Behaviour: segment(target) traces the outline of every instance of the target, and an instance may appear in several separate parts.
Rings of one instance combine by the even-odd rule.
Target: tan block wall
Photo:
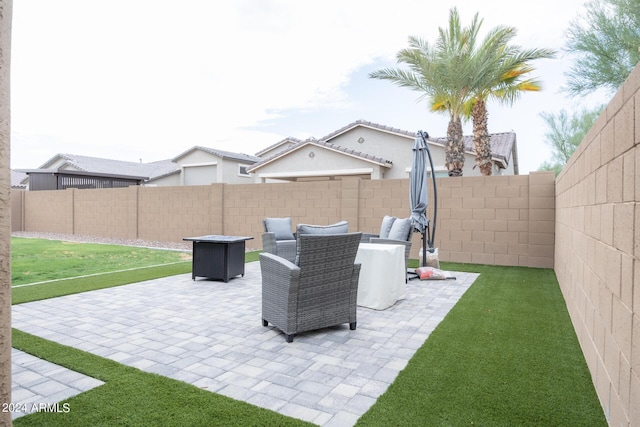
[[[599,397],[610,425],[640,426],[640,285],[640,206],[638,202],[640,189],[640,68],[636,68],[588,133],[557,180],[556,187],[556,219],[555,270]]]
[[[247,241],[247,249],[258,249],[262,248],[261,237],[263,230],[263,219],[267,217],[291,217],[293,225],[300,223],[315,224],[330,224],[343,220],[349,221],[351,231],[357,231],[358,219],[356,215],[356,211],[347,207],[354,204],[353,198],[357,196],[357,190],[358,180],[348,180],[342,181],[330,181],[270,184],[257,184],[225,185],[223,206],[224,220],[224,234],[232,235],[253,236],[255,240]],[[343,193],[347,198],[343,208]],[[356,185],[356,193],[352,190]]]
[[[80,235],[90,235],[104,237],[110,237],[122,239],[135,239],[137,235],[137,193],[138,187],[128,187],[130,188],[107,189],[96,189],[74,190],[74,233]]]
[[[469,263],[553,268],[554,259],[555,185],[553,172],[542,172],[519,176],[474,177],[446,178],[438,180],[438,207],[435,246],[439,248],[440,260]]]
[[[379,180],[364,180],[349,178],[344,180],[271,184],[215,184],[203,186],[157,187],[133,187],[121,189],[49,191],[26,192],[25,231],[45,231],[153,241],[181,241],[184,237],[213,234],[253,236],[253,240],[246,242],[249,249],[261,249],[262,220],[266,217],[292,217],[292,223],[329,224],[344,220],[349,221],[349,230],[376,233],[385,214],[403,218],[410,215],[408,179]],[[527,176],[445,178],[438,181],[438,213],[435,244],[443,261],[552,268],[554,260],[554,177],[552,173],[535,173]],[[414,233],[411,257],[417,259],[422,244],[420,234]],[[433,206],[429,206],[428,217],[433,219]]]
[[[23,214],[25,231],[36,231],[57,233],[74,234],[73,213],[74,215],[74,193],[79,190],[72,189],[61,191],[24,192],[24,210]]]
[[[154,187],[141,187],[138,191],[138,215],[137,219],[138,231],[138,238],[149,241],[169,241],[178,242],[187,237],[224,233],[222,215],[224,201],[222,196],[224,184],[213,184],[205,186]]]
[[[11,209],[11,231],[24,231],[24,220],[23,216],[24,208],[23,204],[25,191],[21,190],[11,189],[10,197]]]

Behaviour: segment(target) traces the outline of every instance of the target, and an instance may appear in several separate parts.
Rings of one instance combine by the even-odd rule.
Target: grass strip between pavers
[[[417,352],[387,391],[359,421],[358,426],[420,425],[431,426],[456,426],[471,425],[494,426],[607,426],[606,421],[592,383],[590,374],[573,328],[553,270],[456,264],[445,264],[446,270],[480,272],[479,277]]]

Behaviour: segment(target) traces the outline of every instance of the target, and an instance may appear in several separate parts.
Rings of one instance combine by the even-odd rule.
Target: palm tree
[[[432,111],[449,113],[450,119],[447,131],[447,141],[445,145],[445,163],[450,176],[462,176],[462,169],[464,165],[464,145],[462,137],[462,122],[465,106],[470,98],[475,71],[471,60],[480,24],[477,13],[468,28],[461,28],[459,15],[455,7],[450,10],[449,29],[439,28],[439,36],[433,47],[426,41],[416,37],[409,37],[409,48],[401,50],[396,56],[397,62],[409,65],[409,70],[387,68],[370,73],[371,78],[389,80],[400,86],[423,92],[419,99],[429,98]]]
[[[11,402],[11,324],[10,320],[11,300],[10,240],[10,183],[9,138],[10,120],[9,97],[10,90],[9,83],[10,50],[12,5],[12,0],[0,0],[0,314],[0,378],[2,379],[0,389],[0,402]],[[11,425],[11,413],[3,410],[0,416],[0,425]]]
[[[531,49],[522,51],[520,47],[508,44],[516,35],[517,30],[512,27],[506,27],[498,26],[491,31],[477,50],[474,60],[478,71],[474,85],[473,95],[470,101],[470,107],[473,126],[473,138],[476,155],[476,165],[483,175],[492,175],[492,167],[490,137],[487,124],[488,118],[486,103],[489,98],[505,104],[512,105],[524,91],[541,91],[541,85],[538,81],[531,79],[522,80],[523,76],[534,70],[529,62],[536,59],[551,58],[556,54],[553,50],[545,49]]]
[[[477,45],[478,33],[483,21],[475,14],[470,27],[462,28],[456,7],[450,10],[449,26],[448,31],[439,27],[439,36],[433,48],[426,42],[415,37],[409,37],[410,48],[402,50],[396,56],[397,62],[409,65],[409,71],[398,69],[384,69],[369,74],[373,78],[390,80],[401,86],[424,92],[419,101],[428,96],[432,111],[450,113],[445,150],[446,165],[450,176],[461,176],[464,163],[464,144],[462,138],[462,120],[471,116],[473,123],[476,164],[484,175],[490,175],[492,169],[490,139],[488,131],[486,101],[490,98],[510,104],[516,100],[522,91],[540,90],[540,84],[534,80],[521,80],[522,76],[534,70],[527,62],[536,59],[553,57],[554,51],[544,49],[534,49],[523,51],[518,46],[508,45],[516,34],[515,28],[500,26],[490,31],[481,44]]]

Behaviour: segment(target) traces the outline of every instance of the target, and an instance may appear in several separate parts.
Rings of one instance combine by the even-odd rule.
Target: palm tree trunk
[[[485,101],[482,99],[477,99],[472,111],[473,129],[473,138],[476,154],[476,164],[483,176],[488,176],[492,175],[492,167],[490,137],[487,124],[488,118]]]
[[[451,177],[462,176],[465,159],[464,158],[464,147],[462,125],[461,119],[458,115],[457,117],[451,116],[447,131],[447,140],[445,144],[445,165],[448,170],[448,175]]]
[[[10,218],[10,158],[9,154],[10,144],[10,86],[9,82],[12,5],[12,0],[0,0],[0,403],[11,403],[11,304],[11,275],[10,252],[11,223]],[[12,426],[12,417],[10,412],[0,410],[0,425],[7,426]]]

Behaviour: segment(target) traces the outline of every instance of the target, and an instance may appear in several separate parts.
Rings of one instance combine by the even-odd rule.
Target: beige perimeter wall
[[[637,201],[640,193],[640,69],[636,68],[589,132],[557,180],[556,189],[556,227],[555,270],[599,397],[611,425],[640,426],[640,285],[640,206]]]
[[[120,189],[78,190],[23,192],[14,196],[14,216],[23,220],[14,224],[14,230],[37,231],[156,241],[181,241],[183,237],[217,234],[251,236],[255,239],[247,242],[248,249],[261,249],[262,220],[266,217],[292,217],[292,223],[329,224],[342,220],[348,220],[350,230],[377,233],[384,215],[409,216],[409,179],[363,180],[354,178],[334,181],[267,184],[215,184],[203,186],[159,187],[132,187]],[[554,262],[555,183],[553,173],[534,173],[529,176],[511,176],[444,178],[438,181],[438,216],[435,242],[443,261],[553,268]],[[414,234],[412,256],[417,259],[421,242],[419,234]],[[434,216],[430,207],[428,217]]]

